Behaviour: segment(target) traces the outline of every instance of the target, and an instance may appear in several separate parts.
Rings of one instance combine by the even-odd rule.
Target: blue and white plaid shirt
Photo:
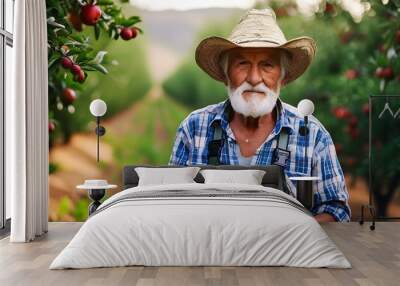
[[[348,203],[349,196],[345,183],[344,175],[339,162],[330,134],[314,116],[309,116],[309,133],[306,142],[305,137],[299,134],[299,126],[304,125],[304,118],[299,115],[296,108],[278,99],[277,104],[277,119],[275,127],[264,142],[257,150],[251,161],[250,165],[271,165],[274,151],[277,145],[277,140],[282,127],[288,127],[288,150],[292,153],[285,168],[285,174],[288,187],[296,195],[296,184],[288,177],[301,176],[316,176],[323,179],[313,182],[314,196],[314,206],[312,210],[312,214],[329,213],[338,221],[350,221],[351,212]],[[230,103],[228,99],[222,102],[193,111],[182,121],[177,130],[176,139],[168,165],[208,165],[208,143],[213,139],[214,129],[211,125],[215,120],[219,120],[223,133],[223,143],[220,153],[220,163],[226,165],[235,165],[239,164],[235,146],[237,143],[234,135],[230,127],[227,114],[225,110]],[[307,160],[305,160],[305,148],[307,148]],[[310,167],[312,164],[312,172]]]

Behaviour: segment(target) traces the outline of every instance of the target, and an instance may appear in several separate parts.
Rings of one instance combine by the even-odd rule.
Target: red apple
[[[132,34],[132,38],[135,38],[137,36],[138,32],[137,28],[133,27],[131,28]]]
[[[81,83],[84,82],[85,78],[86,78],[85,74],[83,70],[80,70],[80,72],[74,76],[74,80]]]
[[[340,107],[335,107],[333,110],[333,114],[334,114],[336,118],[341,119],[348,118],[351,114],[351,113],[347,108],[343,106],[338,106]]]
[[[382,67],[378,67],[375,72],[375,76],[379,78],[381,78],[390,79],[394,77],[394,73],[392,68],[391,67],[387,67],[383,68]]]
[[[133,32],[131,28],[125,27],[121,29],[120,34],[121,38],[125,40],[130,40],[133,36]]]
[[[348,80],[352,80],[358,77],[359,74],[357,70],[354,69],[350,69],[345,72],[345,76]]]
[[[375,72],[375,76],[379,78],[383,78],[383,73],[382,75],[383,69],[384,68],[378,67]]]
[[[72,73],[75,75],[77,75],[82,71],[80,66],[77,64],[73,64],[71,68]]]
[[[76,30],[80,32],[81,30],[82,32],[82,22],[80,18],[79,14],[78,14],[74,11],[70,11],[68,17],[70,22],[74,28]]]
[[[353,157],[348,157],[346,161],[348,166],[354,166],[357,162],[357,160]]]
[[[346,133],[348,133],[352,139],[355,139],[359,137],[359,129],[355,127],[354,127],[349,124],[349,125],[346,126]]]
[[[400,30],[397,30],[395,36],[396,42],[400,44]]]
[[[55,128],[55,125],[53,121],[49,121],[48,125],[49,133],[50,133],[54,132]]]
[[[330,3],[326,3],[325,9],[325,13],[330,14],[331,14],[335,13],[335,7],[334,5]]]
[[[353,127],[352,128],[356,127],[358,123],[358,119],[357,117],[353,115],[353,116],[350,117],[349,122],[349,126]]]
[[[63,95],[62,99],[65,104],[71,104],[76,98],[76,94],[74,90],[70,88],[65,88],[63,91]]]
[[[89,25],[95,25],[99,20],[101,16],[101,10],[98,6],[90,4],[87,4],[81,8],[81,19],[84,24]]]
[[[383,72],[383,77],[387,79],[393,78],[394,76],[393,69],[391,67],[387,67],[383,69],[382,74]]]
[[[61,61],[62,66],[66,69],[71,69],[74,64],[72,60],[69,57],[65,56],[67,57],[63,57]]]
[[[378,47],[378,49],[381,53],[385,53],[386,51],[386,46],[384,44],[380,44]]]

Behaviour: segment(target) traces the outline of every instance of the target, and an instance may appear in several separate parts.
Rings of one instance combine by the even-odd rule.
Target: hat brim
[[[195,59],[200,68],[202,69],[213,78],[226,84],[227,82],[224,72],[220,64],[221,55],[228,50],[235,48],[264,48],[283,49],[287,51],[291,56],[290,62],[287,68],[284,83],[287,84],[293,81],[303,74],[311,63],[316,53],[316,45],[313,39],[309,37],[301,37],[293,39],[281,45],[272,42],[252,40],[239,44],[230,41],[224,38],[214,36],[205,39],[201,41],[196,49],[195,55]]]

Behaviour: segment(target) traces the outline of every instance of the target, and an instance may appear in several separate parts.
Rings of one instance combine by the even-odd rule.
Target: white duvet
[[[314,218],[302,209],[301,204],[295,199],[276,189],[254,185],[224,184],[194,184],[186,184],[143,186],[127,189],[109,198],[99,207],[98,211],[85,222],[71,241],[52,262],[49,269],[105,267],[136,265],[155,266],[270,266],[315,267],[350,268],[351,265]],[[121,199],[142,192],[157,191],[164,192],[169,190],[189,191],[198,193],[233,191],[240,192],[263,191],[272,199],[267,199],[248,196],[206,197],[182,196],[125,200]]]

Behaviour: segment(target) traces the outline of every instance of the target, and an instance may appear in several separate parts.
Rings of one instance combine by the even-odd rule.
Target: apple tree
[[[49,139],[50,149],[57,138],[61,138],[65,143],[74,131],[67,117],[75,112],[74,102],[80,91],[84,89],[86,79],[91,72],[109,73],[102,61],[107,52],[102,50],[96,51],[93,47],[93,43],[87,32],[92,30],[95,40],[99,40],[100,34],[103,33],[111,39],[128,41],[136,38],[142,31],[137,25],[141,20],[139,16],[124,17],[120,7],[111,0],[46,0],[48,33],[49,105]],[[120,2],[128,2],[128,0],[121,0]]]
[[[387,215],[388,206],[400,186],[400,169],[397,158],[400,154],[400,117],[377,118],[383,109],[386,99],[386,95],[400,95],[400,59],[398,55],[400,51],[400,1],[389,1],[373,0],[365,3],[367,9],[361,20],[357,22],[334,1],[327,2],[319,15],[320,18],[336,27],[338,44],[333,53],[327,56],[327,61],[323,63],[331,67],[333,71],[330,79],[323,82],[324,91],[329,91],[329,99],[331,115],[335,120],[329,120],[337,152],[346,172],[353,174],[353,178],[360,176],[369,182],[369,147],[371,147],[372,169],[371,191],[373,196],[378,216],[383,217]],[[373,121],[372,138],[371,146],[369,146],[369,118],[370,114]],[[369,108],[369,95],[378,96],[378,100],[373,101],[373,111]],[[400,107],[393,102],[394,112]],[[400,103],[400,96],[396,100]]]

